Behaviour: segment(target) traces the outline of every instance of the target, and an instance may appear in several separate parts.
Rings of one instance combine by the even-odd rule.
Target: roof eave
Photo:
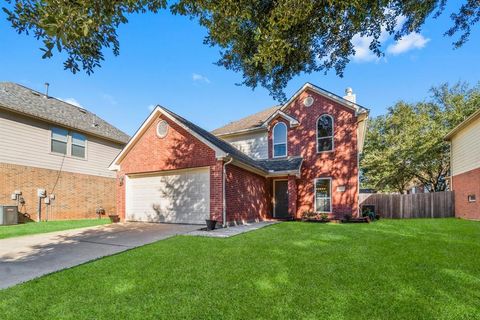
[[[245,129],[225,133],[221,133],[215,134],[217,133],[212,132],[212,134],[218,137],[223,137],[240,135],[248,133],[257,132],[266,131],[266,128],[261,126],[257,127],[256,127]]]
[[[41,117],[32,115],[28,113],[22,112],[12,108],[4,106],[5,105],[0,105],[0,109],[3,109],[9,112],[19,115],[24,116],[28,118],[42,121],[51,124],[63,127],[68,129],[77,131],[77,132],[96,137],[105,140],[119,144],[124,145],[126,145],[128,142],[123,141],[102,135],[98,134],[88,131],[77,128],[55,121]]]
[[[458,125],[449,132],[444,138],[445,141],[449,141],[462,129],[467,126],[478,117],[480,117],[480,108],[468,117]]]

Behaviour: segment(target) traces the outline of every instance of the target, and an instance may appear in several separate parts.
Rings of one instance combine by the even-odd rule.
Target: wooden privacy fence
[[[375,212],[383,218],[436,218],[455,217],[454,204],[454,193],[451,191],[444,192],[409,194],[402,195],[400,194],[360,194],[360,208],[365,205],[371,205],[375,206]]]

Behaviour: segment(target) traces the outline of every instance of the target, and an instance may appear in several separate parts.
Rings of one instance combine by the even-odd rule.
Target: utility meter
[[[46,196],[46,190],[44,189],[37,189],[37,194],[39,198],[45,198]]]

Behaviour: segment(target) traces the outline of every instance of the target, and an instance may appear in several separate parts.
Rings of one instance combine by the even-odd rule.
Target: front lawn
[[[72,229],[87,227],[105,224],[110,223],[110,219],[86,219],[84,220],[64,220],[60,221],[38,222],[30,222],[23,224],[4,226],[0,226],[0,239],[2,239],[20,236],[51,232]]]
[[[480,319],[480,223],[451,219],[419,220],[384,220],[371,224],[323,224],[287,222],[228,239],[219,239],[184,236],[179,236],[50,275],[0,292],[0,315],[5,319],[238,319]]]

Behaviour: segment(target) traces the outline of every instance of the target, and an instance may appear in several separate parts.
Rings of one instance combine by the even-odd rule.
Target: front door
[[[288,204],[289,200],[288,195],[288,180],[274,180],[274,218],[285,218],[289,217],[288,210]]]

